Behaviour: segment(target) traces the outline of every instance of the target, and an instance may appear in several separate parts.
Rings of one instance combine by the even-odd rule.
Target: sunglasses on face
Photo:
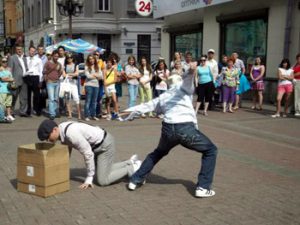
[[[201,59],[200,62],[205,62],[207,60],[205,59]]]

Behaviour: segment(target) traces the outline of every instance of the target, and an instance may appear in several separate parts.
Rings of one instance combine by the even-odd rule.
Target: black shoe
[[[20,114],[20,117],[24,117],[28,118],[32,116],[28,114]]]
[[[54,120],[55,118],[55,116],[49,116],[50,121],[51,120]]]

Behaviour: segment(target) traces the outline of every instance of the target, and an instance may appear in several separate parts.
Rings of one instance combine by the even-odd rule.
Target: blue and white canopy
[[[63,46],[66,50],[66,51],[80,53],[90,54],[94,52],[94,51],[98,51],[102,54],[104,53],[105,49],[99,47],[83,40],[79,38],[80,39],[68,39],[53,45],[46,47],[46,52],[52,52],[52,51],[57,49],[59,46]]]

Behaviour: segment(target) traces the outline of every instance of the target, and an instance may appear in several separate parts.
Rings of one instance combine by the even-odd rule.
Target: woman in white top
[[[99,120],[96,116],[96,110],[97,100],[99,89],[99,80],[103,79],[103,75],[101,70],[98,65],[97,60],[94,55],[89,55],[87,58],[85,68],[85,72],[86,78],[85,87],[86,97],[84,113],[85,113],[85,119],[86,121],[90,121],[90,117],[91,118],[95,120]]]
[[[183,63],[183,62],[180,52],[175,52],[173,58],[173,59],[170,64],[170,70],[172,71],[175,67],[175,62],[178,61],[181,63],[181,67]]]
[[[183,72],[181,61],[175,61],[174,68],[171,72],[170,76],[168,78],[168,82],[169,88],[171,88],[177,85],[177,84],[182,82],[182,78]]]
[[[151,67],[146,58],[147,57],[142,57],[140,62],[140,66],[139,70],[141,74],[141,76],[139,80],[140,85],[139,88],[140,102],[143,103],[147,102],[151,100],[152,100],[152,91],[150,83],[152,79],[152,71]],[[149,114],[149,117],[153,117],[153,115],[151,111]],[[145,114],[140,115],[144,118],[146,117]]]
[[[290,67],[290,63],[288,59],[283,59],[280,64],[280,65],[278,69],[278,76],[279,82],[278,80],[277,97],[277,108],[276,113],[271,117],[275,118],[280,117],[281,107],[281,102],[284,95],[285,93],[285,105],[283,117],[287,117],[289,105],[290,97],[293,91],[293,84],[292,82],[294,78],[294,74],[292,69]]]
[[[77,84],[78,80],[78,65],[75,64],[73,55],[69,54],[67,54],[64,66],[64,71],[63,76],[68,80],[70,87],[70,94],[68,97],[67,105],[68,117],[70,120],[72,117],[72,105],[70,99],[71,101],[71,97],[76,104],[78,117],[78,120],[81,120],[81,110],[80,101]]]
[[[138,80],[140,77],[141,76],[139,71],[137,67],[136,66],[136,60],[134,56],[129,56],[128,59],[128,64],[125,68],[125,72],[127,76],[128,80],[128,90],[129,96],[128,107],[132,107],[136,105],[136,100],[138,92],[139,82]]]
[[[157,97],[161,94],[168,90],[167,82],[169,75],[170,72],[169,71],[167,68],[165,61],[162,59],[160,59],[157,64],[154,72],[155,88],[155,97]]]

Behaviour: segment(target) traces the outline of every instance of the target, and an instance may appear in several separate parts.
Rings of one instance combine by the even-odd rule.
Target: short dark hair
[[[55,50],[52,52],[52,56],[56,54],[59,54],[58,50]]]
[[[42,45],[38,45],[37,48],[44,48],[44,46]]]
[[[192,53],[189,51],[188,50],[185,54],[185,56],[189,55],[192,56]]]
[[[30,50],[32,48],[36,49],[35,46],[29,46],[28,50]]]
[[[20,47],[23,48],[23,45],[18,43],[15,45],[15,49],[16,48]]]
[[[287,69],[289,69],[291,67],[289,59],[285,58],[281,61],[281,62],[279,66],[281,68],[283,68],[283,64],[286,63],[287,63]]]
[[[65,47],[63,46],[59,46],[57,49],[57,50],[62,49],[65,51]]]

